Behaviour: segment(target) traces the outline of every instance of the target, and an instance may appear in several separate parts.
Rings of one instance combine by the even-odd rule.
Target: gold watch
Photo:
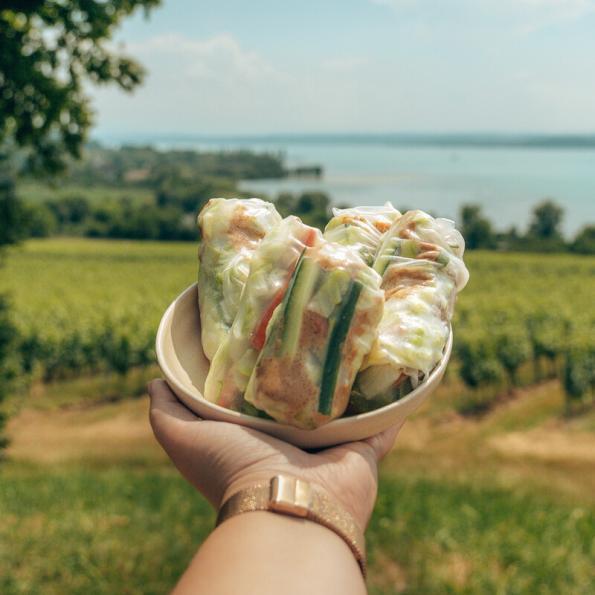
[[[256,483],[235,493],[224,502],[219,511],[217,519],[217,525],[238,514],[255,511],[269,511],[310,520],[322,525],[333,531],[345,541],[357,559],[364,577],[366,576],[365,537],[350,514],[322,490],[317,489],[307,481],[286,475],[277,475],[271,479]]]

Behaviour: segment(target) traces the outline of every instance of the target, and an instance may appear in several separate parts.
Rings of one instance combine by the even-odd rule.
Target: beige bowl
[[[440,363],[423,383],[401,400],[371,412],[335,420],[315,430],[305,430],[229,410],[206,400],[202,393],[209,368],[209,362],[203,352],[200,337],[200,321],[197,297],[197,287],[195,283],[183,292],[167,309],[160,323],[157,335],[156,348],[158,362],[168,384],[180,400],[199,416],[208,419],[235,423],[262,431],[304,448],[318,448],[370,437],[402,421],[420,406],[437,387],[445,371],[452,350],[452,331],[446,346],[444,356]]]

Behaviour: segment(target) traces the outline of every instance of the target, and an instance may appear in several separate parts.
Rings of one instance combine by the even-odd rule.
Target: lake
[[[321,137],[305,136],[194,139],[173,139],[157,145],[205,149],[231,149],[242,148],[283,152],[289,166],[320,165],[325,169],[322,179],[296,179],[242,181],[241,188],[257,195],[275,196],[280,192],[325,191],[331,196],[335,204],[376,205],[389,200],[398,208],[418,208],[456,220],[462,203],[478,203],[499,230],[515,225],[521,229],[527,225],[532,207],[548,196],[564,207],[565,213],[563,228],[566,234],[574,234],[583,224],[595,222],[595,150],[592,144],[582,148],[572,144],[563,148],[547,137],[535,137],[531,142],[540,146],[516,144],[518,137],[469,136],[450,142],[446,137],[420,137],[425,143],[419,144],[414,136],[409,140],[370,135],[361,138],[350,136]]]

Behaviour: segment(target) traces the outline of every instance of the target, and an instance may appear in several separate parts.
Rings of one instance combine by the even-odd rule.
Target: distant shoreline
[[[112,145],[133,144],[179,144],[236,145],[306,144],[329,145],[351,145],[355,144],[383,146],[462,148],[574,149],[595,150],[595,134],[506,134],[484,133],[444,133],[440,134],[420,133],[383,133],[296,134],[238,135],[153,134],[131,134],[124,135],[112,134],[99,135],[95,138],[100,143]]]

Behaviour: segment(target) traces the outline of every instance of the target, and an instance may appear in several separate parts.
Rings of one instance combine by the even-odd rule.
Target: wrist
[[[351,513],[342,506],[340,502],[320,486],[303,479],[285,474],[281,474],[269,479],[265,476],[261,479],[254,476],[234,482],[226,492],[218,514],[217,526],[235,516],[250,512],[272,512],[287,516],[306,519],[327,528],[342,538],[352,551],[360,566],[364,577],[366,572],[365,557],[365,541],[364,534],[358,523]]]
[[[317,491],[324,494],[333,499],[346,511],[352,516],[357,526],[362,533],[365,533],[375,498],[375,483],[374,486],[374,497],[368,496],[361,498],[356,498],[348,491],[339,491],[309,478],[303,474],[297,474],[291,473],[291,475],[301,479],[307,480]],[[233,479],[225,488],[217,509],[218,512],[224,503],[232,496],[236,493],[257,483],[265,481],[269,481],[278,474],[284,474],[284,471],[269,470],[247,473]],[[363,500],[367,502],[371,502],[372,506],[363,505],[359,500]]]

